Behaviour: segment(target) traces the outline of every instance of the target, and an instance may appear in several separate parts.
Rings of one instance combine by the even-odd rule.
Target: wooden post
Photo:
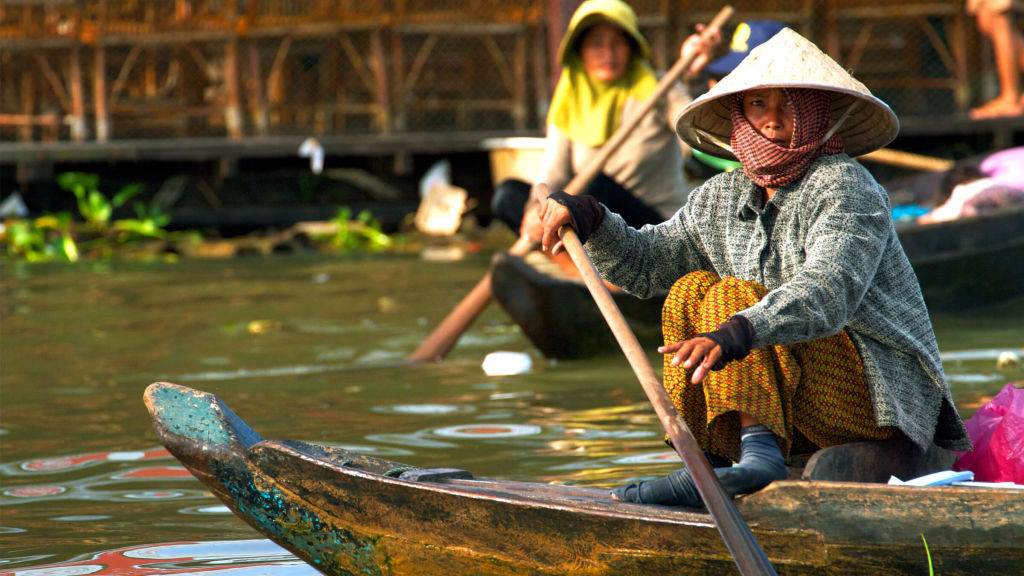
[[[228,134],[231,139],[239,139],[243,136],[242,117],[240,99],[238,61],[238,42],[237,38],[231,38],[225,46],[224,71],[226,93],[225,116],[225,122]]]
[[[250,39],[248,43],[249,67],[247,86],[253,108],[251,112],[257,135],[267,136],[269,127],[269,117],[267,107],[267,99],[263,82],[259,54],[259,47],[255,39]]]
[[[534,94],[536,111],[539,127],[544,128],[546,121],[546,116],[549,108],[552,89],[549,83],[550,77],[545,56],[548,52],[546,48],[546,42],[542,25],[538,25],[536,29],[531,26],[531,53],[532,73],[534,80]]]
[[[157,64],[155,55],[153,49],[146,49],[143,58],[143,94],[146,100],[151,100],[155,98],[158,92],[157,81]]]
[[[550,59],[550,86],[556,85],[561,72],[561,65],[558,59],[558,49],[572,15],[582,2],[582,0],[548,0],[548,44]]]
[[[71,103],[71,113],[72,121],[70,130],[72,139],[76,142],[83,142],[86,138],[86,122],[84,104],[84,91],[82,79],[81,54],[79,46],[71,47],[70,55],[69,84]]]
[[[24,114],[30,117],[35,114],[35,97],[36,93],[35,88],[34,78],[30,69],[27,67],[22,70],[20,81],[21,97],[22,109]],[[32,123],[26,123],[18,128],[19,135],[18,136],[19,141],[29,142],[33,139],[34,130]]]
[[[286,96],[284,86],[287,58],[292,41],[292,36],[285,36],[281,41],[270,69],[266,85],[270,112],[270,123],[279,126],[283,118],[281,110],[286,102]]]
[[[376,96],[379,108],[375,118],[378,129],[383,133],[390,133],[392,128],[391,107],[391,95],[389,91],[386,64],[380,30],[376,28],[370,31],[370,35],[372,66],[372,72],[375,82]]]
[[[93,92],[96,140],[100,142],[107,142],[110,136],[110,129],[105,68],[106,70],[106,60],[105,47],[101,44],[97,43],[94,50],[93,83]]]
[[[344,132],[344,123],[347,119],[344,109],[347,104],[341,80],[339,42],[333,39],[328,39],[326,48],[322,51],[316,68],[318,89],[313,97],[312,110],[313,134],[320,134],[337,131]]]
[[[949,44],[952,50],[955,67],[953,74],[955,82],[954,97],[957,112],[967,112],[970,102],[970,94],[968,70],[968,63],[966,33],[965,29],[966,25],[964,14],[958,12],[952,18]]]
[[[524,130],[526,126],[526,97],[527,41],[529,30],[527,29],[522,33],[515,36],[515,51],[513,63],[513,75],[515,79],[513,90],[514,105],[512,116],[516,130]]]
[[[843,62],[843,58],[839,36],[839,30],[838,19],[836,13],[836,0],[829,0],[826,11],[826,25],[825,29],[826,41],[825,40],[826,52],[837,62]]]
[[[406,6],[404,0],[396,0],[396,13],[394,25],[395,29],[391,36],[392,78],[392,84],[395,96],[393,100],[394,108],[393,115],[394,127],[399,132],[405,131],[407,122],[406,113],[406,104],[407,100],[404,67],[403,39],[400,30],[404,23]],[[396,165],[401,163],[396,155]]]

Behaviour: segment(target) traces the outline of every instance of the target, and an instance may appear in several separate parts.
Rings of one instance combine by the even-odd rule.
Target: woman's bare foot
[[[1014,117],[1024,115],[1024,96],[1019,99],[1015,98],[1008,98],[1000,97],[970,111],[968,116],[972,119],[983,119],[1007,117]]]

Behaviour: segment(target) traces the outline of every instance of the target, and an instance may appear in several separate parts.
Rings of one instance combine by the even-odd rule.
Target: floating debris
[[[272,320],[254,320],[247,323],[247,331],[251,334],[257,335],[279,330],[282,326],[280,322]]]
[[[1017,368],[1021,363],[1021,356],[1012,351],[1002,351],[996,359],[996,365],[999,370],[1004,370],[1008,371]]]
[[[529,373],[532,366],[532,360],[528,354],[516,352],[499,351],[487,354],[483,362],[482,367],[486,374],[493,376],[502,375],[512,375]]]
[[[430,261],[448,262],[462,260],[465,256],[465,251],[461,246],[455,245],[448,245],[444,246],[426,246],[422,249],[421,256],[423,260]]]
[[[399,307],[398,301],[391,297],[386,296],[382,296],[377,299],[377,309],[382,313],[388,313],[396,311]]]

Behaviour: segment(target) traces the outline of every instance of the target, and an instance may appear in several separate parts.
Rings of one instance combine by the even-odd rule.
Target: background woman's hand
[[[722,349],[718,344],[706,337],[697,337],[689,340],[667,344],[658,348],[658,352],[662,354],[674,354],[670,364],[674,366],[681,366],[687,370],[696,367],[691,377],[693,383],[700,383],[711,369],[722,357]]]
[[[697,32],[691,35],[685,40],[680,49],[680,59],[688,58],[692,54],[696,56],[687,71],[687,76],[693,76],[701,72],[708,63],[712,61],[716,47],[721,43],[721,36],[720,31],[717,27],[709,28],[709,38],[705,41],[701,35],[705,28],[704,24],[698,24],[696,27]]]
[[[528,237],[530,241],[535,244],[540,242],[543,231],[543,224],[540,217],[542,203],[532,202],[526,207],[520,229],[520,236]]]
[[[563,248],[558,232],[561,227],[567,225],[572,225],[573,221],[570,211],[564,206],[553,200],[547,198],[549,193],[546,185],[538,184],[534,191],[535,198],[540,199],[539,210],[537,215],[541,224],[540,242],[543,250],[548,251],[553,255],[557,255]]]

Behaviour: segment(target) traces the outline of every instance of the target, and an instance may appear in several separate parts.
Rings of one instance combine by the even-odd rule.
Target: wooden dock
[[[293,156],[304,137],[316,136],[331,156],[435,154],[481,150],[484,138],[541,133],[557,67],[552,61],[560,36],[579,0],[75,0],[1,0],[0,5],[0,181],[48,176],[51,165],[81,162],[237,161],[242,158]],[[959,138],[976,148],[999,148],[1021,143],[1024,119],[977,122],[967,120],[966,110],[991,96],[992,58],[959,0],[731,0],[737,12],[732,24],[751,19],[778,19],[815,41],[893,107],[902,120],[901,136],[912,148],[928,140],[945,145],[952,156]],[[675,58],[680,42],[698,23],[707,21],[723,2],[706,0],[631,0],[658,67],[665,70]]]

